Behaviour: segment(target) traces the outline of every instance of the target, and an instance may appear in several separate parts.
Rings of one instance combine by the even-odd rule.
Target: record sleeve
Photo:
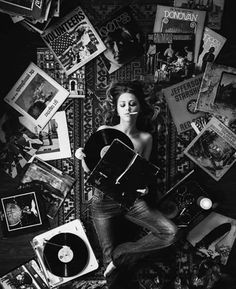
[[[89,169],[92,171],[103,156],[112,143],[114,139],[118,139],[124,143],[129,147],[132,149],[134,148],[132,142],[128,136],[122,132],[116,129],[110,128],[106,128],[104,129],[98,130],[98,131],[92,134],[86,143],[84,148],[84,152],[86,155],[85,161]]]
[[[159,168],[139,155],[132,149],[124,143],[118,139],[115,139],[105,154],[91,173],[87,181],[89,183],[95,187],[105,192],[108,191],[110,187],[118,186],[125,191],[129,192],[133,192],[139,189],[143,189],[152,183],[156,176],[159,171]],[[119,201],[120,196],[116,196],[119,198],[117,200]]]

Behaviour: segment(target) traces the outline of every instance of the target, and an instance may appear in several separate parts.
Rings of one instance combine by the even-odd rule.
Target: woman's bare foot
[[[104,276],[105,278],[109,276],[116,268],[116,267],[112,261],[108,264],[108,265],[104,273]]]

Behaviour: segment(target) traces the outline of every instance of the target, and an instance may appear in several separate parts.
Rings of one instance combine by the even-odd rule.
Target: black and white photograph
[[[4,1],[9,5],[20,1],[0,0],[0,53],[1,57],[0,116],[0,202],[9,213],[8,228],[4,211],[0,207],[0,289],[236,289],[236,103],[234,99],[236,92],[236,1],[216,0],[116,0],[47,0],[21,1],[21,5],[36,4],[30,12],[3,5]],[[23,283],[14,282],[19,267],[32,276]],[[33,226],[30,217],[37,223],[37,211],[41,216],[42,224]],[[38,273],[45,282],[46,287],[35,278]],[[35,193],[34,201],[23,196]]]

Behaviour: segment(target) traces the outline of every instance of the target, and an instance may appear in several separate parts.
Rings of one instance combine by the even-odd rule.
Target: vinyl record
[[[124,143],[132,149],[134,149],[133,144],[129,137],[127,135],[120,131],[116,129],[110,128],[106,128],[98,131],[91,135],[87,142],[86,143],[84,148],[84,152],[86,155],[85,161],[89,169],[92,171],[97,164],[103,156],[111,144],[114,139],[118,139]]]
[[[88,263],[89,254],[88,249],[84,241],[78,236],[72,233],[59,233],[54,236],[50,239],[46,241],[43,252],[43,260],[46,267],[51,273],[57,276],[62,277],[71,277],[77,275],[85,268]]]

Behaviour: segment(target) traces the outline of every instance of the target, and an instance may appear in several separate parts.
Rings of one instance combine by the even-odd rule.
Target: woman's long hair
[[[115,125],[119,123],[120,119],[117,110],[117,104],[119,96],[124,93],[130,93],[136,96],[139,102],[140,106],[140,111],[137,118],[137,129],[143,131],[147,131],[151,132],[153,129],[153,121],[155,118],[155,111],[146,101],[142,83],[136,80],[132,81],[115,81],[111,82],[107,89],[106,94],[106,98],[103,104],[103,108],[104,124],[109,125]]]

